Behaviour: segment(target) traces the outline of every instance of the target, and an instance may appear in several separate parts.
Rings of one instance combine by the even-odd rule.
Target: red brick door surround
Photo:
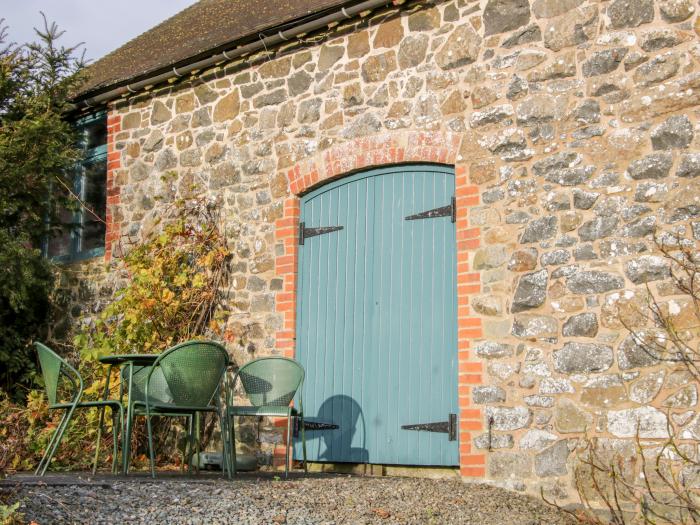
[[[366,169],[405,163],[435,163],[454,166],[457,210],[456,231],[457,264],[459,407],[460,472],[463,477],[485,477],[485,455],[472,452],[473,435],[483,430],[482,410],[471,403],[471,388],[482,383],[482,363],[472,353],[472,343],[483,336],[480,318],[471,312],[470,297],[480,292],[480,273],[470,271],[471,256],[480,243],[480,227],[469,227],[469,208],[479,204],[479,187],[468,183],[467,166],[457,161],[462,136],[456,133],[408,131],[404,130],[355,139],[336,145],[310,158],[302,160],[285,172],[290,193],[284,204],[284,217],[276,221],[275,230],[277,255],[275,268],[277,276],[283,280],[283,288],[276,296],[276,310],[284,317],[283,328],[276,333],[276,347],[282,355],[293,357],[295,352],[297,259],[298,253],[297,236],[300,211],[300,196],[312,189],[332,180]]]

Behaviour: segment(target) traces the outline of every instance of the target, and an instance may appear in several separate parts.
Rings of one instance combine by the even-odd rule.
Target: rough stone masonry
[[[629,451],[636,433],[653,444],[667,436],[667,425],[698,438],[697,391],[682,370],[661,365],[639,347],[624,326],[640,327],[647,285],[683,326],[686,304],[669,281],[669,263],[655,249],[654,235],[678,234],[693,242],[700,240],[700,56],[698,2],[694,0],[453,0],[441,2],[411,2],[344,23],[320,39],[288,45],[267,56],[202,72],[195,78],[109,105],[110,153],[107,270],[101,259],[73,267],[66,286],[72,321],[99,310],[119,284],[118,263],[120,238],[138,238],[168,201],[202,190],[220,203],[236,258],[228,332],[247,335],[228,344],[238,363],[268,353],[294,351],[285,340],[293,326],[293,250],[285,233],[297,218],[293,198],[302,190],[355,169],[409,160],[450,163],[473,191],[457,224],[460,294],[460,437],[462,475],[496,480],[516,489],[570,496],[572,463],[580,438],[596,436],[612,450]],[[464,315],[472,326],[462,330]],[[262,438],[275,442],[274,432]]]

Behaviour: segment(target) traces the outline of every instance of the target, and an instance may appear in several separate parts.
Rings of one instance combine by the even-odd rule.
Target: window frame
[[[84,202],[87,186],[87,168],[94,163],[104,162],[105,168],[104,177],[107,177],[107,142],[88,149],[87,131],[88,126],[102,120],[106,129],[107,111],[101,111],[82,117],[73,123],[80,133],[78,146],[84,151],[84,158],[73,167],[74,174],[72,191]],[[48,256],[49,240],[48,235],[44,240],[42,248],[44,256],[57,263],[70,263],[102,256],[105,254],[106,234],[102,245],[86,250],[82,250],[83,238],[81,231],[84,225],[87,212],[80,206],[72,215],[70,227],[69,252],[63,255]],[[105,188],[105,201],[107,197]]]

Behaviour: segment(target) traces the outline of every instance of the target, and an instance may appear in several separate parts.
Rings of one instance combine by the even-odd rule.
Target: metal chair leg
[[[307,461],[307,453],[305,437],[305,428],[303,414],[300,414],[301,430],[302,446],[303,458],[303,462],[304,472],[306,473],[308,472]]]
[[[200,437],[201,433],[200,426],[200,413],[196,411],[195,416],[195,424],[194,428],[195,432],[193,438],[194,436],[195,450],[195,456],[196,460],[195,469],[196,474],[199,475],[200,471],[199,461],[200,445]]]
[[[152,416],[149,414],[146,415],[147,423],[148,439],[149,455],[151,475],[152,478],[155,478],[155,460],[153,443],[152,428],[152,424],[151,422]]]
[[[222,415],[221,410],[217,410],[217,414],[221,430],[222,448],[223,448],[222,469],[227,478],[231,480],[230,454],[228,440],[228,429],[224,427],[226,427],[225,421]]]
[[[291,410],[287,417],[287,433],[286,442],[285,465],[285,479],[288,478],[289,468],[290,451],[291,433]]]
[[[44,476],[52,458],[58,448],[61,440],[69,422],[75,410],[76,405],[73,405],[67,412],[63,419],[61,421],[57,430],[57,434],[54,441],[53,439],[50,447],[47,448],[48,456],[45,461],[39,474],[40,476]]]
[[[45,462],[50,462],[51,457],[49,457],[50,452],[53,448],[54,443],[59,435],[59,431],[64,424],[64,422],[68,416],[68,411],[64,411],[63,415],[59,424],[54,431],[47,445],[44,453],[35,471],[35,475],[44,475],[39,473],[41,472]],[[50,454],[53,456],[53,453]]]
[[[123,410],[121,406],[118,406],[116,412],[113,406],[112,408],[113,424],[112,428],[113,438],[113,449],[112,472],[115,476],[118,472],[118,444],[120,435],[123,437],[121,433],[123,429]]]
[[[228,447],[231,447],[231,473],[234,477],[236,474],[236,416],[230,416],[226,413],[226,417],[229,418],[231,436],[231,440]]]
[[[103,423],[105,407],[101,407],[100,410],[101,414],[100,415],[100,419],[98,427],[98,431],[94,457],[93,462],[92,473],[93,477],[96,473],[97,466],[99,458],[100,441],[101,441]]]
[[[131,362],[127,364],[129,370],[128,374],[127,395],[127,401],[128,405],[127,410],[126,435],[122,437],[126,439],[123,447],[123,467],[124,475],[128,475],[129,469],[131,437],[133,428],[134,412],[134,408],[132,395],[133,375],[133,363]],[[120,395],[123,395],[123,390]]]
[[[189,417],[188,430],[188,444],[187,451],[188,471],[188,475],[191,476],[192,472],[193,448],[194,448],[193,435],[194,420],[194,416],[192,413]]]
[[[94,461],[93,462],[92,474],[95,475],[99,458],[99,454],[100,444],[104,423],[104,417],[106,406],[99,407],[100,412],[100,416],[99,421],[97,438]],[[109,386],[112,369],[113,365],[110,365],[108,369],[106,378],[105,383],[105,388],[103,394],[103,400],[107,399],[109,392]],[[114,410],[112,407],[112,411]]]
[[[123,470],[125,475],[128,475],[129,471],[131,442],[133,427],[134,414],[133,413],[133,406],[131,405],[127,410],[127,414],[126,431],[123,437],[124,441],[123,447]]]

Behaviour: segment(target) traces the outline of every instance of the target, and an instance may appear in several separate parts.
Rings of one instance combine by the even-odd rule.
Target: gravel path
[[[196,481],[182,480],[159,480],[155,482],[140,480],[106,479],[102,484],[49,486],[33,485],[0,486],[0,493],[15,492],[15,497],[23,500],[21,510],[28,522],[33,520],[42,525],[60,523],[120,524],[124,523],[179,524],[239,523],[244,524],[326,524],[453,523],[483,525],[571,525],[564,515],[534,498],[484,485],[466,484],[458,480],[434,480],[428,479],[324,475],[292,478],[287,481],[266,477],[260,477],[227,481],[221,479]]]

